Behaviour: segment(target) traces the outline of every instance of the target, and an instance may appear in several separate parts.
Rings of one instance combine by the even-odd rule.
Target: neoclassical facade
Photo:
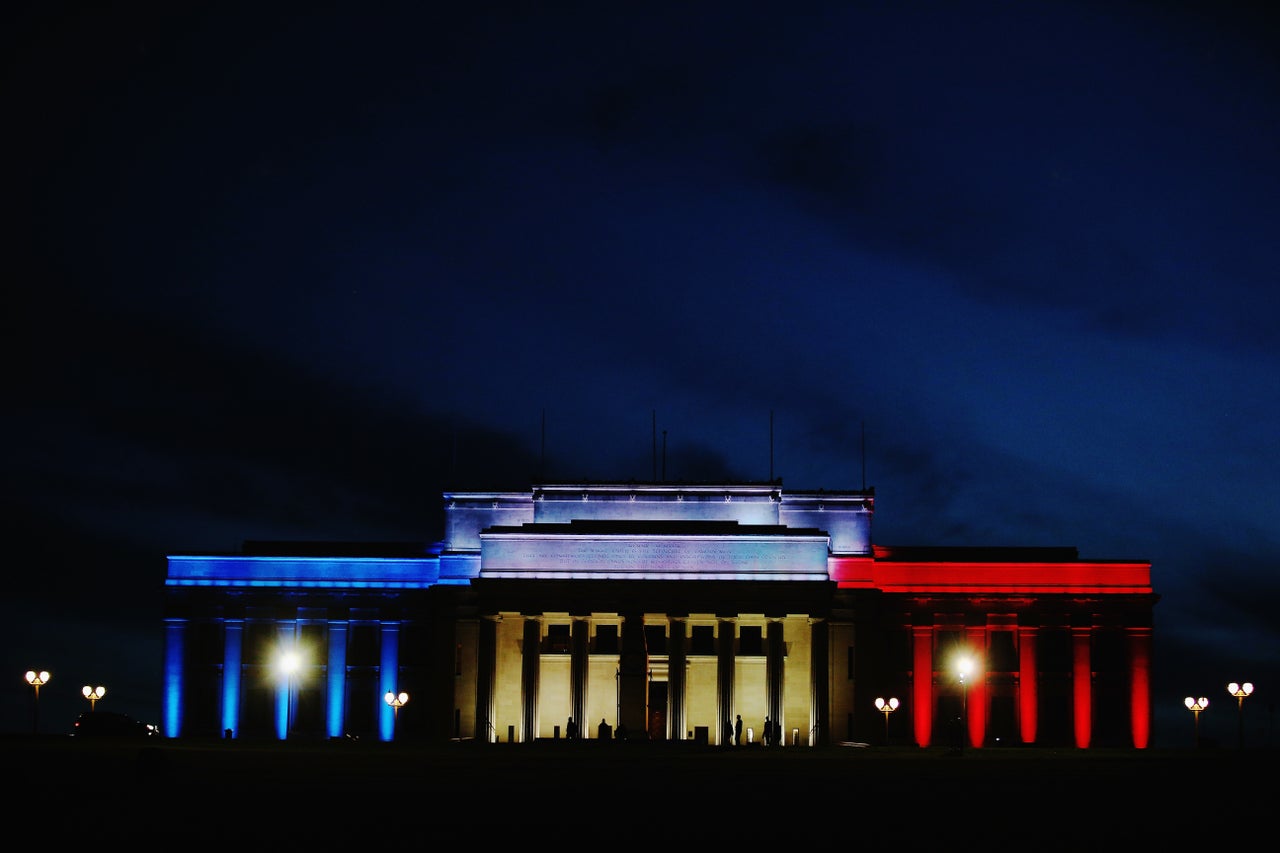
[[[773,745],[796,748],[842,742],[969,746],[1023,745],[1148,747],[1153,594],[1148,561],[1080,559],[1074,548],[911,548],[873,545],[874,490],[789,492],[777,481],[727,484],[637,483],[546,483],[522,491],[444,493],[445,538],[439,543],[247,543],[237,554],[168,556],[162,731],[169,737],[464,739],[504,743],[568,737],[676,741],[729,745],[736,719],[744,720],[742,744],[762,742],[766,720],[777,725]],[[899,700],[891,713],[877,708],[877,698]]]

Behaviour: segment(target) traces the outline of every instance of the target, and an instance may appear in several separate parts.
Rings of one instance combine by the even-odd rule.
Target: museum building
[[[777,481],[717,484],[657,482],[547,483],[522,491],[462,491],[443,494],[444,538],[438,543],[248,542],[235,554],[170,555],[167,560],[162,728],[166,737],[463,740],[509,744],[564,738],[732,743],[738,718],[745,723],[740,745],[764,743],[768,721],[772,746],[799,747],[842,743],[972,747],[997,746],[1149,747],[1153,610],[1157,600],[1146,560],[1082,560],[1073,547],[903,547],[872,544],[875,489],[789,492]]]

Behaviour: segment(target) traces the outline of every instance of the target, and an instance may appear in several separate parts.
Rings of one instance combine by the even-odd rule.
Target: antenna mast
[[[663,438],[662,443],[662,482],[666,482],[666,469],[665,471],[666,459],[667,429],[662,431]]]
[[[862,468],[862,490],[866,491],[866,460],[865,437],[865,421],[861,421],[861,446]]]

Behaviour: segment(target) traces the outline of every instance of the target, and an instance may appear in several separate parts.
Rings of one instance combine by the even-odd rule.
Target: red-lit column
[[[1092,706],[1090,644],[1091,632],[1090,627],[1078,627],[1072,626],[1073,713],[1075,746],[1084,749],[1090,747]]]
[[[1018,626],[1019,646],[1019,676],[1018,697],[1020,736],[1023,744],[1034,744],[1037,738],[1038,712],[1038,671],[1036,661],[1036,643],[1037,629],[1029,626]]]
[[[913,626],[913,706],[912,710],[915,739],[918,746],[924,748],[930,746],[932,729],[933,703],[933,626],[918,626]]]
[[[983,626],[971,626],[966,629],[968,645],[974,653],[975,668],[971,675],[971,680],[966,701],[966,712],[969,742],[975,749],[984,746],[987,717],[988,699],[986,657],[987,653],[987,628]]]
[[[1152,631],[1149,627],[1127,629],[1127,633],[1130,667],[1130,717],[1131,731],[1134,747],[1138,749],[1146,749],[1149,743],[1151,715],[1150,698],[1150,675]]]

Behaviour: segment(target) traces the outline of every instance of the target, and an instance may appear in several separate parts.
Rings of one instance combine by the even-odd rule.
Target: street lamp
[[[1238,699],[1238,748],[1243,748],[1243,720],[1242,711],[1244,698],[1250,695],[1253,691],[1253,684],[1248,682],[1241,684],[1233,682],[1227,685],[1228,693]]]
[[[389,690],[384,696],[384,700],[393,710],[393,740],[395,735],[398,722],[398,710],[409,701],[409,695],[405,692],[396,693]]]
[[[973,660],[967,655],[961,655],[956,661],[956,668],[962,692],[962,706],[960,740],[959,752],[963,753],[964,742],[967,736],[967,678],[973,668]]]
[[[277,666],[284,685],[283,695],[277,699],[277,737],[285,741],[291,735],[295,724],[297,697],[297,682],[301,675],[304,662],[301,654],[296,649],[288,649],[281,652],[277,660]]]
[[[1194,713],[1195,725],[1195,747],[1199,748],[1199,729],[1198,722],[1200,712],[1206,709],[1209,703],[1208,699],[1203,697],[1195,698],[1189,696],[1184,699],[1185,706]]]
[[[37,672],[33,670],[25,672],[25,681],[34,688],[33,721],[33,734],[38,733],[38,714],[39,688],[50,680],[51,674],[47,671],[41,671]]]
[[[876,698],[874,703],[876,708],[883,713],[885,724],[885,745],[889,746],[889,715],[899,707],[899,699],[890,697],[887,701],[882,698]]]
[[[91,712],[95,710],[96,701],[104,696],[105,692],[105,686],[92,687],[87,685],[82,688],[82,695],[91,702]]]

